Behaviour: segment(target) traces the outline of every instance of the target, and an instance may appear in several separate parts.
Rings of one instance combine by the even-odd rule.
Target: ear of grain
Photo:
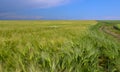
[[[98,59],[103,55],[107,57],[108,57],[111,62],[106,65],[109,65],[109,69],[110,71],[117,70],[120,68],[119,62],[120,62],[118,58],[116,58],[120,55],[118,51],[120,48],[120,44],[111,37],[107,35],[102,32],[98,31],[98,28],[102,25],[98,24],[96,25],[97,21],[0,21],[0,71],[3,72],[53,72],[103,72],[105,71],[103,66],[99,65],[100,61],[104,59]],[[100,64],[104,64],[106,63],[102,63]]]

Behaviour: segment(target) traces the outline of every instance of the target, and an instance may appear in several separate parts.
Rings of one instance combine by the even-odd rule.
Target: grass
[[[117,41],[112,37],[100,31],[99,30],[99,29],[103,24],[100,23],[96,24],[98,22],[94,21],[0,21],[0,72],[51,72],[104,72],[106,71],[113,72],[117,71],[118,72],[120,71],[120,46],[118,41]]]
[[[120,24],[116,24],[114,27],[118,30],[120,30]]]

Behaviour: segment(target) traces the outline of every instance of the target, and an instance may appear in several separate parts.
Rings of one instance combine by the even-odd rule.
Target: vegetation
[[[120,30],[120,24],[116,24],[114,27],[118,30]]]
[[[101,22],[98,22],[98,25],[96,21],[0,21],[0,72],[119,72],[120,70],[120,45],[118,41],[111,36],[99,30],[100,27],[105,25]]]

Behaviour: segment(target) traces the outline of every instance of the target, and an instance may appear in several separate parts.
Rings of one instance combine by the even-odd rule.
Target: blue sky
[[[29,19],[46,20],[105,20],[119,20],[120,18],[120,0],[0,0],[0,18],[1,20],[18,19]]]

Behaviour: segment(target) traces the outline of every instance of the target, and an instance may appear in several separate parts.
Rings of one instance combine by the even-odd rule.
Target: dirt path
[[[112,31],[112,30],[116,30],[117,29],[113,28],[113,26],[101,26],[100,29],[100,31],[102,31],[114,37],[118,40],[120,41],[120,32],[119,34]]]
[[[100,31],[104,32],[114,37],[114,38],[116,38],[117,40],[120,41],[120,33],[116,33],[116,32],[114,32],[113,30],[116,30],[117,31],[113,26],[101,26],[100,29],[99,29]],[[101,60],[99,61],[99,64],[103,64],[103,65],[99,65],[104,68],[104,70],[105,72],[110,72],[108,67],[109,65],[107,63],[111,63],[110,60],[108,57],[102,56],[99,57],[99,60]],[[101,61],[102,60],[102,61]],[[103,66],[104,65],[104,66]]]

